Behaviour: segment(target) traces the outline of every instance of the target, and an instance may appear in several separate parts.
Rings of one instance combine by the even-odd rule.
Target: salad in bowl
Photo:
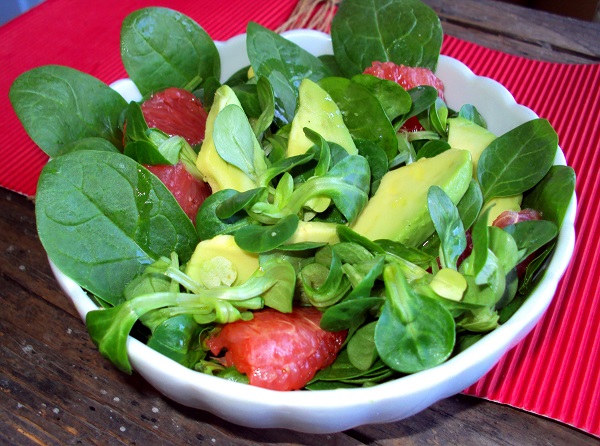
[[[395,0],[387,3],[344,0],[332,22],[331,35],[301,29],[280,35],[251,22],[245,35],[215,43],[198,23],[176,11],[155,7],[138,10],[123,20],[120,54],[129,77],[109,86],[88,75],[63,66],[43,66],[22,74],[11,87],[10,100],[29,135],[51,158],[40,176],[36,197],[37,230],[59,281],[77,307],[98,350],[123,372],[137,371],[162,392],[181,403],[208,410],[239,424],[260,427],[283,427],[312,432],[333,432],[361,424],[402,419],[474,383],[533,327],[549,303],[573,249],[574,175],[558,147],[558,136],[547,120],[516,104],[508,92],[493,81],[477,77],[460,62],[440,55],[443,32],[435,12],[418,0]]]

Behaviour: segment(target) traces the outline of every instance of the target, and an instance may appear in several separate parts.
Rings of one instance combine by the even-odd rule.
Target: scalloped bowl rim
[[[525,337],[537,323],[551,303],[560,279],[566,270],[574,249],[575,239],[574,224],[577,200],[574,195],[558,238],[555,252],[543,279],[512,318],[469,348],[439,366],[368,388],[286,392],[268,390],[225,380],[193,371],[163,356],[132,337],[127,340],[127,350],[133,368],[152,385],[168,397],[184,405],[209,411],[226,420],[249,427],[285,428],[312,433],[332,433],[367,424],[397,421],[417,413],[440,400],[460,392],[476,382],[500,360],[503,355]],[[467,66],[453,58],[440,56],[437,73],[446,85],[446,98],[450,107],[457,107],[465,103],[474,103],[488,121],[493,132],[499,135],[520,123],[538,117],[533,111],[516,103],[512,95],[500,84],[492,79],[476,76]],[[222,57],[222,78],[226,79],[238,69],[248,64],[245,48],[245,33],[224,42],[215,42]],[[310,30],[293,30],[282,34],[317,55],[331,54],[330,35]],[[62,273],[50,262],[56,278],[84,321],[87,312],[97,307],[78,285]],[[130,79],[122,79],[110,85],[130,100],[139,100],[139,93]],[[555,164],[566,164],[563,153],[559,148]],[[511,110],[493,121],[489,116],[497,114],[497,110]],[[493,101],[481,100],[491,95],[495,97]]]

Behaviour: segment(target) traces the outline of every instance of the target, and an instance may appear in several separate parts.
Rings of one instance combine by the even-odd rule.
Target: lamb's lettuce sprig
[[[153,279],[162,272],[165,277],[184,287],[182,290],[175,290],[169,285],[169,290],[155,291],[138,294],[111,308],[90,311],[86,317],[86,324],[92,340],[98,347],[101,353],[120,369],[128,373],[132,371],[127,355],[126,340],[135,323],[151,312],[160,311],[158,317],[161,322],[151,324],[154,330],[163,322],[178,315],[190,315],[200,325],[223,323],[252,318],[252,314],[246,310],[258,310],[266,305],[284,312],[291,312],[296,278],[295,270],[286,260],[276,259],[269,259],[245,282],[236,286],[222,286],[206,289],[182,272],[167,259],[163,258],[149,267],[145,273],[148,277],[141,276],[141,280]],[[137,290],[143,289],[138,285]]]
[[[198,217],[204,224],[204,231],[212,236],[225,233],[234,233],[236,242],[241,248],[251,252],[264,252],[277,248],[290,239],[295,232],[308,202],[318,197],[328,197],[347,221],[353,221],[368,202],[370,182],[369,162],[362,155],[349,155],[345,153],[334,163],[330,146],[320,135],[309,129],[305,129],[305,134],[316,144],[304,155],[299,155],[279,161],[263,171],[261,183],[266,183],[265,177],[269,179],[268,185],[243,192],[223,192],[223,199],[217,204],[212,200],[205,201],[199,211]],[[248,224],[239,227],[236,222],[234,232],[226,222],[241,219]],[[301,173],[294,178],[292,173],[297,171]],[[214,223],[214,229],[209,228]]]

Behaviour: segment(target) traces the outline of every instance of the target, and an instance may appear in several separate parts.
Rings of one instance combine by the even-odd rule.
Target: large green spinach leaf
[[[190,18],[176,11],[165,8],[151,7],[137,10],[124,19],[121,30],[121,58],[128,74],[143,95],[170,87],[176,87],[193,90],[208,78],[220,78],[220,56],[213,41],[203,28]]]
[[[56,65],[48,65],[32,69],[22,74],[12,84],[9,96],[16,113],[28,134],[39,147],[50,156],[59,156],[64,146],[84,138],[99,137],[107,140],[118,148],[122,148],[122,133],[119,127],[120,115],[127,106],[126,101],[115,91],[99,80],[89,75],[68,67]]]
[[[530,191],[524,196],[523,203],[523,208],[528,207],[537,210],[542,213],[544,219],[552,221],[560,228],[575,190],[575,173],[572,167],[559,165],[554,165],[549,171],[547,175]]]
[[[558,138],[556,132],[547,120],[539,118],[524,123],[495,139],[483,152],[479,160],[477,168],[477,174],[484,198],[486,201],[492,198],[520,194],[535,186],[547,173],[553,164],[558,147]]]
[[[338,106],[342,114],[345,123],[353,138],[367,140],[377,144],[386,154],[389,160],[393,159],[398,151],[398,144],[395,131],[379,100],[366,88],[362,85],[345,78],[337,77],[328,77],[321,80],[319,84],[332,98]],[[357,114],[357,110],[362,111]]]
[[[274,118],[280,124],[286,124],[292,121],[295,113],[300,82],[306,78],[310,79],[316,82],[326,76],[331,75],[329,70],[322,61],[294,43],[263,27],[251,21],[247,27],[247,37],[246,41],[247,51],[254,73],[259,77],[266,77],[272,86],[275,98],[275,105]]]
[[[96,137],[88,137],[66,144],[61,147],[57,156],[62,155],[73,152],[83,150],[88,150],[105,151],[117,153],[120,151],[116,147],[107,140],[102,138]]]
[[[342,2],[332,22],[331,31],[334,53],[338,64],[348,77],[361,73],[374,61],[389,61],[399,64],[429,68],[435,70],[440,52],[443,36],[442,27],[435,11],[419,0],[359,0],[350,2]]]
[[[37,226],[40,239],[50,258],[61,271],[89,291],[113,305],[121,301],[124,287],[149,264],[162,256],[169,256],[171,252],[177,252],[182,262],[186,262],[190,257],[198,241],[194,226],[165,186],[155,176],[131,159],[121,154],[96,151],[78,151],[51,160],[43,169],[38,186],[36,205]]]

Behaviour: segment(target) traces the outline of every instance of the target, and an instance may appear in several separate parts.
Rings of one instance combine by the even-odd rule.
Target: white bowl
[[[190,370],[163,356],[132,337],[128,338],[127,347],[130,361],[134,369],[164,395],[184,405],[209,411],[233,423],[256,428],[284,428],[313,433],[333,433],[366,424],[393,422],[413,415],[442,399],[457,394],[477,381],[498,362],[505,353],[525,337],[537,323],[551,302],[560,279],[567,267],[574,248],[574,224],[576,201],[573,197],[557,241],[556,250],[543,279],[523,305],[510,320],[463,352],[434,368],[369,388],[286,392],[273,391],[229,381]],[[517,104],[511,94],[500,84],[490,79],[476,76],[463,63],[442,55],[437,72],[446,87],[445,97],[450,107],[457,109],[466,102],[475,105],[488,122],[490,130],[497,134],[503,133],[526,121],[537,117],[535,113],[523,106]],[[245,46],[245,34],[217,44],[223,63],[223,80],[248,63]],[[331,41],[329,35],[309,30],[293,30],[283,35],[316,55],[331,54]],[[73,302],[83,320],[88,311],[97,308],[81,288],[52,265],[53,270],[60,285]],[[139,100],[139,93],[130,80],[120,80],[112,86],[129,100]],[[555,164],[565,164],[564,154],[559,149]]]

